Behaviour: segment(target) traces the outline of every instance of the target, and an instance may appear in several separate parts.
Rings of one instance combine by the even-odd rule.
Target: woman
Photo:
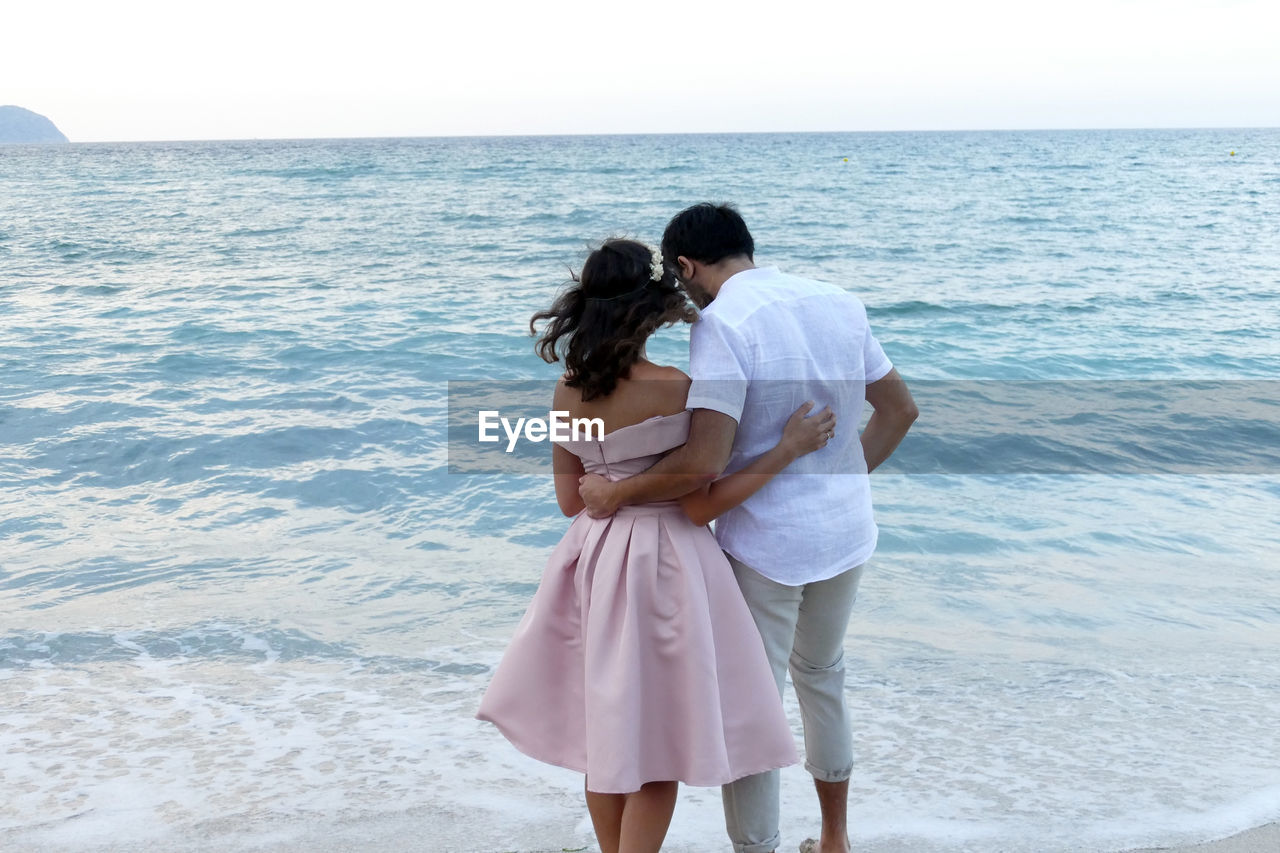
[[[556,493],[561,510],[575,519],[550,557],[538,589],[482,701],[478,717],[493,722],[516,747],[534,758],[585,773],[586,800],[602,853],[658,851],[669,826],[679,782],[709,787],[796,762],[795,747],[760,640],[728,562],[704,522],[746,499],[796,457],[824,446],[836,420],[829,410],[808,418],[809,403],[792,415],[777,446],[742,470],[680,500],[625,507],[611,518],[590,519],[578,494],[578,480],[590,471],[616,480],[642,471],[687,439],[690,417],[684,406],[690,380],[679,369],[654,364],[645,357],[644,343],[660,326],[697,319],[658,254],[634,240],[609,240],[589,256],[573,286],[530,322],[550,321],[536,349],[548,363],[564,359],[566,370],[554,393],[553,409],[577,418],[601,418],[606,428],[602,440],[577,439],[552,446]]]

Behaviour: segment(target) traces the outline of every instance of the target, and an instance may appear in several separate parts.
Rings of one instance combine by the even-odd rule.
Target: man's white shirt
[[[742,271],[729,278],[692,328],[690,351],[691,386],[686,407],[713,409],[736,419],[738,427],[726,474],[742,468],[777,444],[787,419],[806,399],[815,401],[813,415],[829,404],[839,418],[835,438],[824,448],[799,458],[741,505],[726,512],[714,523],[717,539],[724,550],[776,582],[794,586],[827,579],[865,562],[875,549],[878,531],[873,516],[869,481],[858,432],[865,403],[865,385],[884,377],[893,367],[869,328],[865,308],[856,297],[836,286],[784,274],[773,267]]]

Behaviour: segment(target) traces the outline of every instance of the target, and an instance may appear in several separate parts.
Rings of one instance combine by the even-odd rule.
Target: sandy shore
[[[233,850],[248,853],[348,853],[355,848],[400,853],[548,853],[596,853],[595,845],[582,846],[583,839],[535,828],[527,836],[494,845],[490,839],[478,845],[455,825],[431,824],[443,814],[417,814],[373,821],[356,821],[320,832],[318,827],[286,821],[273,822],[249,834],[214,822],[187,836],[116,844],[66,838],[36,842],[9,832],[0,832],[0,847],[37,853],[203,853],[215,850]],[[1132,849],[1123,853],[1280,853],[1280,824],[1269,824],[1217,841],[1181,846]],[[860,853],[917,853],[919,842],[882,840],[853,846]],[[1010,849],[993,840],[990,846],[980,842],[957,848],[965,853],[1007,853]],[[1067,848],[1075,853],[1121,853],[1082,846]],[[671,853],[694,853],[682,845],[663,847]]]
[[[1280,853],[1280,824],[1269,824],[1221,840],[1193,845],[1168,848],[1148,848],[1130,853],[1157,853],[1157,851],[1179,851],[1179,853]]]

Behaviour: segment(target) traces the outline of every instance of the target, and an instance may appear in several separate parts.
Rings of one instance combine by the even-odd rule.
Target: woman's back
[[[584,402],[577,391],[562,384],[557,393],[557,408],[567,411],[573,419],[599,419],[603,424],[603,439],[589,439],[583,436],[565,443],[564,447],[580,458],[586,473],[596,473],[615,481],[644,471],[667,452],[685,443],[688,435],[690,414],[684,407],[690,382],[689,378],[676,368],[638,362],[632,366],[626,378],[620,378],[614,391],[608,395]]]
[[[557,406],[562,405],[575,418],[598,418],[603,421],[605,434],[634,425],[654,417],[678,413],[684,410],[690,384],[690,378],[677,368],[641,361],[631,365],[627,376],[619,378],[615,389],[608,395],[583,401],[580,391],[562,384],[557,393]]]
[[[688,437],[691,417],[690,411],[682,411],[674,414],[656,415],[647,419],[609,432],[601,440],[581,437],[564,442],[564,447],[580,458],[585,473],[598,474],[613,482],[645,471],[671,450],[685,443]]]

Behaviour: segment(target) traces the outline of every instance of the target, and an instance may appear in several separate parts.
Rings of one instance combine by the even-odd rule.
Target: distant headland
[[[0,107],[0,144],[13,143],[65,143],[69,141],[65,135],[48,118],[21,107],[9,105]]]

